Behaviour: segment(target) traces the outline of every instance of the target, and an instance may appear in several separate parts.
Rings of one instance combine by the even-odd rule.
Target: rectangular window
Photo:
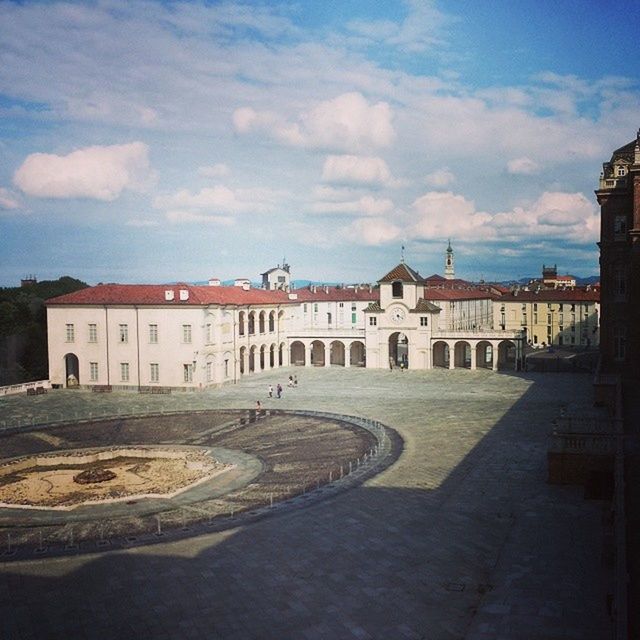
[[[343,308],[344,307],[344,303],[342,302],[339,303],[339,308]]]
[[[533,340],[534,344],[538,344],[538,336],[534,334]]]
[[[533,324],[537,324],[538,322],[538,316],[537,312],[534,312],[533,317]]]
[[[560,324],[563,324],[564,320],[564,314],[562,313],[559,314],[559,318],[558,320]]]
[[[183,343],[191,343],[192,341],[192,328],[190,324],[183,324],[182,327],[183,332],[182,330]]]
[[[549,324],[550,325],[552,321],[552,317],[551,314],[548,314],[547,317],[547,324]]]
[[[149,343],[154,344],[158,343],[158,325],[156,324],[149,324]]]
[[[150,382],[159,382],[159,364],[157,363],[150,363]]]
[[[318,312],[318,303],[314,303],[313,308],[313,312],[316,313]]]
[[[90,381],[94,382],[98,380],[98,363],[96,362],[90,362]]]
[[[423,327],[428,325],[428,317],[424,316],[420,317],[420,325],[423,326]]]
[[[121,363],[120,364],[120,377],[122,382],[128,382],[129,380],[129,363],[125,362]]]
[[[354,311],[354,313],[352,313],[352,321],[351,319],[352,324],[356,324],[357,320],[357,315]]]
[[[332,323],[332,315],[329,311],[327,314],[327,319],[328,325],[331,325]]]
[[[75,331],[74,324],[66,324],[66,342],[74,342],[75,336]]]
[[[91,343],[97,343],[97,326],[96,324],[90,323],[88,326],[88,341]]]
[[[560,303],[558,309],[561,313],[563,310],[563,303]]]
[[[213,364],[212,362],[207,362],[206,365],[206,379],[209,383],[212,380]]]
[[[373,316],[369,318],[369,322],[370,326],[377,326],[377,317]]]
[[[211,343],[212,337],[212,327],[211,323],[207,323],[209,324],[206,324],[206,330],[205,334],[206,342],[207,344]]]
[[[119,341],[122,343],[127,343],[128,341],[128,325],[126,324],[120,324],[119,327]]]
[[[626,237],[627,229],[627,219],[626,215],[616,215],[614,218],[614,235],[615,239],[623,239]]]
[[[225,378],[228,378],[229,376],[229,361],[230,360],[226,359],[224,361],[224,374]]]
[[[307,303],[304,303],[303,306],[303,312],[306,313],[307,313],[308,309],[307,307]]]
[[[185,383],[189,383],[193,382],[193,364],[184,364],[183,367],[183,379]]]

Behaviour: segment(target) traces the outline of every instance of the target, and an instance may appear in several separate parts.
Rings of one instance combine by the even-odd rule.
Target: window
[[[563,310],[563,303],[560,303],[558,309],[561,313]]]
[[[428,317],[426,316],[421,316],[420,319],[420,326],[422,326],[424,327],[428,325]]]
[[[559,323],[562,324],[564,323],[564,315],[565,314],[561,313],[559,315]]]
[[[183,343],[191,343],[192,339],[192,328],[190,324],[183,324],[182,327],[182,331]]]
[[[159,364],[157,363],[150,363],[150,382],[159,382]]]
[[[91,343],[96,343],[97,341],[97,325],[92,323],[91,322],[88,326],[88,341]]]
[[[394,281],[392,284],[392,297],[395,298],[402,298],[403,296],[403,285],[401,281]]]
[[[355,301],[351,306],[352,314],[352,318],[351,320],[352,324],[356,324],[357,320],[357,315],[356,311],[357,309]]]
[[[537,312],[534,312],[533,317],[533,324],[537,324],[538,322],[538,316]]]
[[[149,324],[149,343],[154,344],[158,343],[158,325],[156,324]]]
[[[313,312],[316,313],[318,312],[318,303],[314,303],[313,308]]]
[[[626,273],[623,266],[617,266],[614,273],[614,293],[618,296],[622,296],[626,295],[627,283]]]
[[[205,335],[206,343],[211,343],[212,339],[212,327],[211,323],[207,323],[206,326],[205,331]]]
[[[533,340],[534,344],[538,344],[538,336],[535,334],[534,333]]]
[[[183,367],[183,379],[185,383],[189,383],[193,382],[193,364],[184,364]]]
[[[534,303],[533,306],[534,311],[538,312],[536,311],[538,310],[537,307],[538,307],[537,303]]]
[[[206,365],[206,379],[209,383],[212,380],[213,364],[212,362],[207,362]]]
[[[119,341],[122,343],[127,343],[128,341],[128,325],[126,324],[120,324],[119,327]]]
[[[90,381],[94,382],[98,380],[98,363],[96,362],[90,362]]]
[[[373,316],[369,318],[369,325],[372,326],[377,326],[377,317]]]
[[[332,315],[329,311],[327,314],[327,321],[328,325],[331,325],[332,323]]]
[[[614,236],[618,239],[624,239],[626,235],[627,231],[627,219],[626,215],[615,215],[614,218]]]
[[[550,325],[552,321],[552,316],[549,312],[549,314],[547,314],[547,324],[549,324]]]
[[[75,331],[74,324],[66,324],[66,342],[74,342],[75,336]]]
[[[304,303],[303,306],[303,312],[306,313],[307,313],[308,309],[307,307],[308,307],[307,303]]]
[[[224,374],[225,378],[229,377],[229,359],[225,359],[224,362]]]
[[[128,382],[129,380],[129,363],[125,362],[121,363],[120,364],[120,377],[122,382]]]
[[[344,303],[342,302],[339,303],[339,308],[343,308],[344,307]]]
[[[616,176],[619,177],[624,177],[626,174],[626,170],[624,166],[617,166],[616,169]]]

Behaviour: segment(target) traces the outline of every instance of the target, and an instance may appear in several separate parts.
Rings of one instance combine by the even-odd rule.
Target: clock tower
[[[445,261],[444,278],[450,280],[455,279],[454,264],[454,255],[453,250],[451,246],[450,239],[445,254]]]

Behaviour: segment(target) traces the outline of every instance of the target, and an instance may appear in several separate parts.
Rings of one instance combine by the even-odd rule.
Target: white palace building
[[[84,387],[164,389],[195,389],[235,382],[252,373],[292,365],[424,369],[436,367],[461,368],[517,369],[521,367],[525,335],[521,330],[495,330],[493,303],[501,294],[488,286],[473,285],[453,277],[453,251],[447,248],[444,276],[422,277],[402,261],[377,282],[376,286],[314,286],[291,291],[289,268],[286,264],[263,273],[262,289],[252,287],[249,280],[238,278],[233,286],[224,286],[215,278],[206,285],[138,285],[102,284],[48,300],[47,305],[50,381],[56,385],[77,384]]]

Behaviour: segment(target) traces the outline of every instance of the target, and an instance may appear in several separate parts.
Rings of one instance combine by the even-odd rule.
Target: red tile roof
[[[500,300],[506,302],[581,302],[597,302],[600,298],[600,293],[598,289],[592,288],[588,290],[582,288],[560,289],[543,289],[538,292],[521,290],[516,294],[513,292],[503,295]]]
[[[400,263],[378,281],[381,282],[391,282],[399,280],[405,282],[421,282],[422,279],[418,272],[417,272],[404,263]]]
[[[48,306],[63,305],[151,305],[196,306],[213,304],[248,305],[273,304],[295,304],[296,300],[290,300],[287,293],[280,291],[270,291],[252,288],[248,290],[235,286],[198,286],[182,284],[162,285],[119,284],[103,284],[60,296],[47,300]],[[180,290],[188,291],[188,300],[180,300]],[[173,300],[165,300],[165,291],[173,291]]]
[[[452,289],[430,288],[424,287],[423,294],[424,299],[431,301],[443,300],[444,301],[467,300],[489,299],[498,300],[501,296],[490,291],[477,289]]]
[[[379,300],[379,289],[374,286],[370,292],[369,286],[357,287],[350,287],[320,286],[319,284],[314,291],[308,287],[294,290],[290,293],[297,294],[299,302],[345,301],[375,301]]]

